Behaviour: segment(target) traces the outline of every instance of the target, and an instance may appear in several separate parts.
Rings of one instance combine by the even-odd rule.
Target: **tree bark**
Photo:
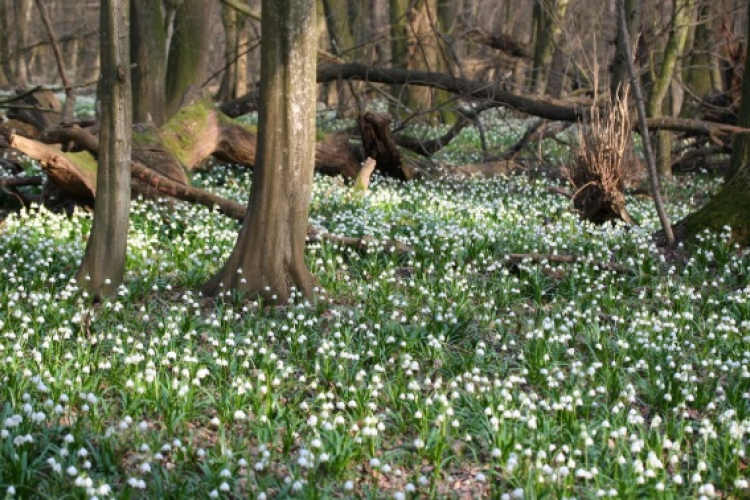
[[[657,117],[663,114],[664,102],[670,87],[677,65],[678,58],[683,54],[689,26],[690,14],[693,8],[694,0],[673,0],[672,26],[659,73],[654,82],[648,104],[648,113],[650,117]],[[659,173],[663,179],[668,180],[672,179],[671,164],[671,135],[665,131],[660,131],[657,136],[657,161]]]
[[[162,17],[160,0],[131,0],[131,23],[130,27],[131,57],[134,64],[132,71],[133,122],[149,124],[158,127],[164,124],[166,119],[165,102],[166,54],[166,33],[164,29],[164,21]]]
[[[174,30],[169,50],[166,79],[166,112],[167,118],[171,116],[178,110],[189,87],[193,85],[200,85],[204,82],[207,75],[209,48],[210,24],[206,20],[212,4],[209,0],[184,0],[176,10],[174,22]]]
[[[7,86],[13,82],[13,71],[11,63],[12,59],[11,52],[11,46],[9,34],[10,32],[8,22],[10,18],[10,7],[6,0],[0,0],[0,61],[3,61],[0,65],[0,86]]]
[[[231,290],[240,291],[272,303],[286,304],[294,288],[303,296],[312,298],[314,281],[304,261],[304,253],[313,176],[315,148],[315,77],[316,55],[316,12],[314,0],[263,0],[262,8],[261,105],[259,112],[260,130],[255,171],[246,215],[234,249],[222,269],[202,288],[207,295],[220,295]]]
[[[712,45],[714,44],[712,24],[713,11],[711,2],[705,1],[700,4],[698,13],[693,44],[693,49],[686,75],[686,84],[695,96],[702,99],[708,96],[712,90],[721,90],[721,88],[715,88],[712,79],[712,61],[716,56],[712,50]]]
[[[14,2],[14,14],[16,34],[16,44],[17,52],[28,45],[30,24],[31,20],[32,4],[31,0],[17,0]],[[16,82],[18,86],[24,87],[29,83],[28,64],[28,56],[26,52],[18,54],[15,68]]]
[[[51,44],[57,65],[58,72],[66,95],[66,99],[62,111],[62,122],[70,122],[73,118],[75,103],[75,94],[73,90],[72,85],[68,78],[64,59],[57,38],[54,28],[47,12],[44,0],[36,0],[37,6]]]
[[[545,87],[550,64],[556,47],[561,41],[569,0],[535,0],[534,13],[536,40],[534,52],[531,80],[531,90],[533,94],[541,94]]]
[[[227,101],[238,97],[246,92],[247,80],[247,68],[248,32],[245,15],[227,4],[222,4],[222,23],[225,35],[225,67],[220,86],[218,97],[219,101]]]
[[[633,63],[631,44],[627,30],[626,13],[623,0],[616,0],[617,11],[618,41],[625,57],[626,65],[634,93],[638,115],[638,121],[643,141],[652,195],[655,205],[665,236],[667,245],[672,246],[676,242],[673,234],[669,219],[664,209],[655,162],[649,139],[649,127],[647,122],[645,104],[641,89],[640,80],[635,70]]]
[[[99,192],[94,204],[94,217],[91,233],[81,265],[76,275],[76,280],[80,286],[96,297],[114,296],[124,277],[129,219],[130,199],[131,126],[132,120],[128,18],[129,0],[103,0],[101,4],[101,44],[102,76],[100,88],[101,116],[100,124],[99,163],[97,174],[97,188]]]
[[[610,85],[610,93],[613,100],[618,95],[622,95],[624,88],[628,83],[629,79],[627,66],[628,64],[622,45],[616,44],[614,60],[612,66]],[[638,40],[641,29],[641,18],[642,0],[625,0],[624,6],[626,15],[626,26],[629,37],[632,41]],[[632,63],[637,65],[637,61]]]
[[[486,105],[491,104],[497,107],[503,107],[553,121],[578,121],[586,117],[594,103],[588,99],[576,100],[572,99],[560,100],[538,96],[519,95],[505,90],[502,83],[491,83],[475,81],[451,76],[443,73],[374,67],[358,63],[324,64],[319,66],[317,73],[317,82],[323,83],[340,79],[348,79],[395,85],[404,85],[427,86],[446,90],[463,98],[480,100]],[[649,128],[674,130],[696,134],[726,134],[746,131],[746,128],[707,121],[665,117],[658,117],[647,120]],[[240,98],[220,106],[221,111],[231,117],[239,116],[255,109],[258,96],[256,92],[251,92]]]

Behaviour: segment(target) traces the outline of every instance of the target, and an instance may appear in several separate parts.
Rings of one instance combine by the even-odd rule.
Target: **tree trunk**
[[[131,23],[130,28],[131,54],[134,65],[132,72],[133,122],[150,124],[159,127],[165,123],[166,36],[161,10],[160,0],[131,0]]]
[[[220,102],[234,99],[246,92],[247,83],[248,37],[247,16],[226,4],[222,4],[222,22],[225,34],[225,68],[218,95]]]
[[[712,50],[713,41],[712,18],[713,15],[711,2],[705,1],[699,6],[697,21],[693,43],[693,48],[686,76],[686,84],[693,94],[699,98],[706,98],[714,88],[711,75],[712,59],[716,57]]]
[[[311,297],[313,293],[313,279],[304,261],[304,254],[314,167],[315,143],[316,8],[314,0],[264,0],[262,6],[261,106],[259,112],[260,129],[255,170],[246,215],[235,246],[225,265],[202,289],[207,295],[220,295],[231,290],[237,290],[273,303],[286,304],[291,295],[293,286],[302,296]]]
[[[384,66],[386,62],[391,60],[390,33],[388,19],[388,0],[374,0],[370,1],[372,22],[374,30],[373,34],[378,41],[374,42],[373,51],[374,51],[373,64],[377,66]]]
[[[672,28],[668,39],[659,73],[654,82],[648,104],[648,113],[650,117],[656,117],[662,115],[664,111],[664,102],[670,87],[677,65],[677,60],[683,54],[689,26],[690,14],[693,8],[694,0],[673,0]],[[671,136],[665,135],[670,132],[661,131],[657,135],[657,162],[660,175],[664,180],[672,179],[671,158]]]
[[[166,80],[166,114],[168,118],[178,110],[189,87],[193,85],[202,85],[207,77],[208,60],[209,50],[210,24],[207,20],[212,2],[208,0],[184,0],[176,11],[174,22],[174,30],[169,49]]]
[[[408,13],[410,4],[410,0],[389,0],[390,31],[391,47],[391,68],[405,68],[407,61],[407,39],[409,35]],[[397,116],[402,113],[401,104],[405,105],[407,98],[405,93],[407,90],[404,85],[392,85],[391,92],[397,103],[397,107],[391,113]]]
[[[322,0],[332,54],[341,58],[356,61],[361,51],[354,50],[357,43],[351,28],[349,13],[349,0]],[[338,106],[339,116],[348,116],[347,108],[352,97],[350,89],[346,82],[338,81],[329,85],[329,102]]]
[[[535,30],[536,36],[531,81],[531,90],[533,94],[541,94],[545,88],[549,69],[556,47],[561,41],[565,26],[565,21],[569,0],[535,0],[534,8]]]
[[[128,20],[129,0],[102,0],[101,5],[101,47],[102,75],[99,100],[101,104],[99,159],[100,167],[97,173],[97,187],[100,194],[95,200],[93,225],[81,266],[76,274],[76,280],[80,286],[96,297],[114,296],[124,277],[130,204],[131,115],[131,93]]]
[[[438,22],[437,0],[418,0],[412,3],[407,15],[408,23],[406,68],[429,72],[441,72],[443,60],[440,53],[439,42],[436,36],[436,30]],[[434,92],[431,88],[407,87],[406,92],[407,99],[406,106],[414,112],[424,112],[430,110],[434,107]],[[435,118],[428,115],[428,119]]]
[[[29,39],[29,30],[31,22],[31,14],[33,5],[31,0],[15,0],[14,5],[15,9],[14,13],[16,36],[16,50],[18,51],[27,46]],[[28,66],[28,56],[26,52],[22,52],[17,56],[16,69],[16,82],[18,86],[23,87],[27,85],[29,81]]]
[[[615,55],[612,67],[610,86],[610,93],[613,100],[617,94],[622,95],[623,89],[627,85],[629,80],[626,57],[620,44],[616,44]],[[642,4],[641,0],[625,0],[626,22],[629,38],[635,42],[638,38],[641,28],[641,10]]]
[[[750,136],[746,133],[734,134],[730,167],[727,172],[725,183],[720,192],[710,199],[707,204],[697,211],[689,215],[674,226],[675,237],[680,241],[691,239],[706,229],[719,233],[723,232],[727,226],[731,227],[733,240],[744,246],[750,245]],[[746,127],[750,126],[750,78],[743,78],[742,93],[738,125]],[[746,58],[750,58],[750,44],[746,44]],[[656,235],[657,242],[662,242],[664,233]],[[750,10],[748,10],[748,23],[750,23]]]
[[[8,22],[10,18],[10,7],[7,0],[0,0],[0,60],[3,62],[0,65],[0,87],[5,87],[13,83],[13,71],[11,63],[11,47],[9,34],[10,32]]]
[[[323,0],[323,4],[326,22],[330,39],[332,53],[340,57],[346,55],[356,44],[355,39],[350,26],[348,8],[349,0]],[[348,53],[350,58],[354,54]]]
[[[222,4],[221,10],[222,25],[224,29],[224,51],[225,67],[217,97],[219,101],[223,102],[233,99],[237,97],[236,80],[237,67],[236,62],[238,43],[238,14],[235,9],[226,4]]]

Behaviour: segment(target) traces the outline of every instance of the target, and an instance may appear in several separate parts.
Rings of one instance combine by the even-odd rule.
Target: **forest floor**
[[[341,181],[316,175],[310,223],[322,231],[348,236],[374,236],[375,243],[365,252],[320,242],[308,246],[307,261],[328,298],[275,309],[231,298],[219,302],[203,298],[197,290],[224,261],[235,241],[239,224],[203,207],[135,200],[132,210],[127,276],[118,298],[95,306],[70,281],[81,259],[92,217],[80,210],[70,217],[41,210],[10,214],[0,227],[0,496],[23,498],[527,498],[748,498],[750,419],[750,256],[722,235],[706,235],[698,245],[665,257],[650,239],[659,224],[649,198],[628,197],[628,210],[640,227],[581,223],[566,198],[547,193],[548,182],[520,176],[507,179],[395,182],[376,177],[366,196],[356,196]],[[239,201],[247,200],[252,173],[218,165],[191,178],[193,183]],[[674,220],[684,216],[720,184],[716,179],[691,175],[668,189],[668,208]],[[507,257],[512,254],[575,255],[574,264]],[[392,238],[413,246],[414,254],[401,255],[376,242]],[[476,136],[455,141],[455,152],[477,148]],[[512,143],[500,129],[490,135]]]

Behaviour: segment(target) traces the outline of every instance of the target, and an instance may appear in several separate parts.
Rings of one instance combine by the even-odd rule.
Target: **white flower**
[[[71,466],[66,469],[66,473],[70,476],[75,476],[78,474],[78,470],[73,466]]]

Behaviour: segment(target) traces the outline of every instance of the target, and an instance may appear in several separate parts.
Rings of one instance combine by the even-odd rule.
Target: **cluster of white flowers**
[[[524,180],[432,181],[402,185],[375,177],[367,197],[354,200],[336,180],[317,178],[314,186],[311,223],[327,233],[372,237],[365,251],[317,241],[308,248],[309,265],[334,300],[310,304],[296,294],[284,310],[259,309],[254,303],[208,302],[195,290],[224,261],[236,238],[236,224],[200,207],[137,201],[133,204],[127,280],[115,297],[93,307],[70,279],[81,256],[91,216],[77,211],[71,218],[42,211],[10,216],[0,230],[0,310],[10,311],[0,319],[0,478],[7,496],[38,489],[59,497],[81,488],[90,499],[121,495],[127,487],[137,495],[159,497],[175,478],[191,480],[201,497],[272,496],[279,490],[303,496],[306,488],[320,487],[335,496],[378,488],[378,479],[387,475],[393,499],[449,492],[451,474],[471,470],[464,483],[483,493],[501,486],[500,499],[523,499],[528,484],[555,497],[633,497],[619,478],[651,496],[716,498],[749,488],[742,472],[750,439],[750,348],[750,287],[740,281],[749,275],[748,258],[728,244],[726,235],[704,236],[700,249],[683,266],[666,262],[649,240],[656,219],[649,205],[634,201],[629,209],[645,228],[597,227],[580,223],[563,200],[545,194],[544,183]],[[195,176],[194,182],[236,200],[246,200],[249,175],[218,168]],[[576,254],[580,261],[563,265],[526,259],[509,266],[508,253]],[[13,473],[23,456],[32,457],[43,478],[38,485]],[[407,257],[386,249],[384,239],[397,239],[416,248]],[[128,476],[115,482],[105,471],[111,462],[124,467]],[[632,268],[634,275],[596,267],[612,260]],[[674,212],[686,213],[691,207],[678,205]]]

